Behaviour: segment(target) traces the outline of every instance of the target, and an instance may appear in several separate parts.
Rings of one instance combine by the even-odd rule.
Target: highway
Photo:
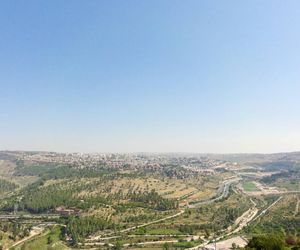
[[[58,214],[27,214],[23,215],[11,214],[1,214],[0,216],[0,220],[15,219],[22,219],[20,218],[29,219],[36,219],[49,218],[58,218],[61,216]]]
[[[251,221],[254,221],[258,219],[258,218],[262,216],[271,208],[284,197],[281,196],[268,207],[259,213],[258,216],[257,216]]]
[[[230,185],[242,179],[240,178],[231,178],[233,179],[226,180],[221,184],[217,192],[216,197],[211,198],[197,202],[188,205],[188,208],[194,208],[203,205],[212,204],[212,203],[227,197],[229,193],[229,189]]]
[[[258,211],[256,203],[251,200],[251,202],[255,205],[247,211],[240,217],[237,219],[233,226],[237,226],[233,231],[231,228],[227,230],[228,231],[215,239],[217,241],[219,241],[224,238],[239,232],[240,231],[250,223],[254,221],[263,215],[278,202],[282,199],[282,195],[268,207],[265,210],[261,211],[258,215]],[[200,249],[208,245],[209,241],[208,240],[204,240],[204,242],[199,245],[195,247],[189,248],[189,250],[195,250]]]
[[[237,182],[242,179],[240,178],[233,178],[223,181],[220,185],[216,194],[215,197],[200,201],[194,204],[186,206],[189,208],[194,208],[203,205],[212,203],[227,197],[229,193],[229,188],[233,183]],[[174,218],[179,216],[184,213],[184,210],[182,210],[177,213],[173,215],[160,219],[156,220],[143,224],[125,229],[122,230],[118,233],[125,233],[136,229],[139,228],[151,225],[155,223],[156,223]],[[91,238],[87,241],[92,241],[101,240],[101,238],[105,235],[99,235]],[[111,237],[119,237],[115,235]]]

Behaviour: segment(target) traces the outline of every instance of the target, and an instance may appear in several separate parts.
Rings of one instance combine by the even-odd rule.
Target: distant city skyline
[[[300,151],[300,2],[272,0],[260,1],[179,1],[175,0],[151,1],[36,1],[31,0],[22,2],[0,1],[0,150],[12,150],[70,152],[180,152],[203,153],[268,153]]]

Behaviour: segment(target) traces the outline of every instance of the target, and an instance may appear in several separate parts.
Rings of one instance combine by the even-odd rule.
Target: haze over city
[[[66,152],[179,152],[224,153],[255,152],[262,153],[300,151],[300,69],[300,1],[252,1],[85,1],[84,5],[79,1],[1,1],[0,6],[0,107],[0,150],[36,150]]]

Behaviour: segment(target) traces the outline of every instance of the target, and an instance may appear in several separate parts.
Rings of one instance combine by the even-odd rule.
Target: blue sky
[[[10,1],[0,2],[0,149],[6,149],[96,152],[214,152],[218,153],[243,152],[272,152],[300,150],[300,1],[257,0],[241,1],[165,1],[74,1]]]

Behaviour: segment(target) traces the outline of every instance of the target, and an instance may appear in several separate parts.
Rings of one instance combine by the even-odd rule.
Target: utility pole
[[[216,247],[216,230],[214,225],[214,232],[213,241],[214,249],[217,250]]]
[[[217,248],[216,237],[215,239],[214,246],[215,250],[217,250]]]
[[[217,246],[216,231],[216,224],[215,220],[216,216],[214,213],[213,218],[213,224],[214,222],[213,227],[214,235],[213,233],[214,237],[213,235],[213,240],[214,250],[217,250]]]

